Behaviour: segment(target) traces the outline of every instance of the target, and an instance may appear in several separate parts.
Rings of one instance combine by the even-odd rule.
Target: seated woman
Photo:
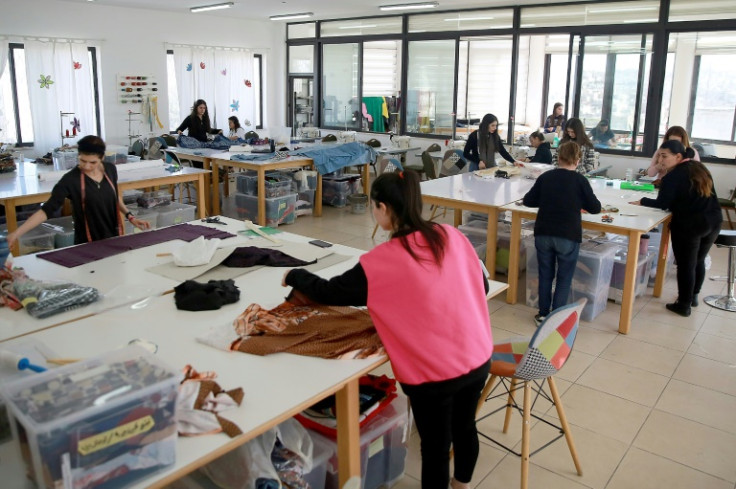
[[[536,149],[534,156],[531,159],[527,158],[527,161],[537,163],[541,163],[552,164],[553,159],[551,150],[550,143],[545,140],[544,134],[538,131],[534,131],[529,137],[530,145]]]
[[[547,117],[544,123],[544,132],[547,133],[554,133],[552,132],[560,133],[565,125],[566,118],[563,112],[564,107],[562,103],[558,102],[554,104],[553,111],[551,115]]]
[[[228,118],[229,129],[230,129],[228,137],[229,139],[234,141],[241,140],[245,140],[245,130],[241,126],[237,117],[236,116],[232,116]]]
[[[590,136],[591,139],[595,148],[607,148],[615,146],[616,142],[616,134],[610,129],[608,120],[602,119],[595,128],[591,131]]]
[[[570,118],[566,124],[564,134],[560,144],[569,141],[574,141],[580,146],[581,152],[581,157],[576,171],[584,174],[596,169],[595,153],[593,144],[587,135],[583,124],[581,120],[577,118]],[[557,165],[557,154],[553,155],[553,164]]]
[[[470,171],[487,168],[496,167],[496,151],[508,162],[514,163],[514,159],[505,149],[497,131],[498,124],[498,120],[494,114],[487,114],[483,117],[478,130],[472,132],[468,138],[462,155],[470,162]]]
[[[691,158],[696,161],[700,161],[700,156],[697,150],[691,146],[687,132],[682,126],[671,126],[666,132],[663,139],[663,143],[672,140],[680,141],[686,149],[692,148],[694,156]],[[652,158],[650,165],[647,170],[646,174],[650,177],[658,177],[659,180],[667,173],[667,169],[659,166],[659,157],[660,151],[656,151]]]

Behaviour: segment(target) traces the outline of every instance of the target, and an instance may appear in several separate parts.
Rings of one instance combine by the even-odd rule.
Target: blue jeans
[[[539,285],[538,289],[539,299],[539,314],[546,317],[550,312],[568,303],[571,291],[571,286],[580,248],[580,243],[563,238],[550,236],[535,236],[535,246],[537,253],[539,276]],[[552,284],[556,274],[556,283],[554,297],[552,297]]]

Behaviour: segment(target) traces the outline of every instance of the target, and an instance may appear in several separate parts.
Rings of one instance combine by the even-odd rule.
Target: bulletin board
[[[117,85],[118,101],[122,104],[138,104],[142,103],[151,95],[158,95],[159,86],[155,77],[151,75],[119,75],[117,77]]]

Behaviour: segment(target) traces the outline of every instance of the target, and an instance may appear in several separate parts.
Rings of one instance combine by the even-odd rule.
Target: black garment
[[[208,142],[207,134],[218,134],[220,130],[214,129],[206,129],[203,122],[199,117],[193,117],[189,114],[175,131],[181,131],[188,130],[188,136],[195,138],[202,142]]]
[[[317,260],[310,262],[298,259],[277,250],[254,247],[237,247],[222,263],[222,265],[233,268],[242,268],[263,265],[275,267],[296,267],[316,263]]]
[[[422,489],[447,489],[450,481],[449,465],[451,447],[454,453],[454,478],[460,482],[467,483],[471,481],[479,451],[478,436],[475,421],[475,411],[490,368],[490,359],[477,368],[462,376],[449,380],[412,385],[402,384],[402,389],[409,398],[420,439],[422,459],[422,470],[421,477]],[[448,429],[436,429],[444,426]]]
[[[233,303],[239,300],[240,292],[233,280],[224,280],[220,281],[212,280],[205,284],[191,280],[187,280],[174,288],[175,293],[174,297],[176,306],[178,310],[196,311],[215,310],[220,309],[223,305]]]
[[[530,162],[552,164],[552,156],[551,147],[548,142],[543,142],[537,147],[534,155]]]
[[[677,263],[678,303],[691,304],[693,295],[700,292],[705,275],[705,258],[720,231],[722,215],[714,187],[710,197],[701,197],[691,185],[690,167],[698,162],[686,161],[679,164],[663,177],[657,199],[641,198],[641,205],[672,211],[672,219],[670,224],[673,252]]]
[[[534,230],[535,236],[552,236],[564,238],[580,243],[582,240],[581,213],[581,208],[594,215],[601,211],[601,204],[594,194],[588,180],[577,172],[560,168],[556,168],[540,175],[530,190],[523,198],[523,204],[528,207],[535,207],[539,208]]]
[[[304,269],[295,269],[290,271],[286,277],[286,284],[308,296],[313,301],[324,305],[355,306],[367,306],[368,289],[367,278],[361,264],[359,262],[351,269],[339,275],[326,280]],[[484,276],[485,293],[489,292],[489,283]]]
[[[466,143],[463,153],[464,158],[477,164],[480,162],[480,156],[478,150],[478,131],[476,130],[470,134]],[[497,137],[495,144],[495,149],[505,160],[513,163],[514,159],[507,151],[503,145],[503,142]],[[487,167],[493,167],[497,166],[495,161],[491,162],[486,162]],[[497,133],[495,133],[489,136],[497,136]]]
[[[47,217],[52,217],[64,205],[64,201],[68,198],[71,202],[73,220],[75,224],[75,245],[88,242],[85,223],[85,214],[92,241],[100,240],[120,235],[119,231],[117,185],[118,177],[115,165],[103,162],[103,170],[113,183],[114,189],[105,177],[98,183],[85,174],[85,210],[82,206],[82,192],[80,178],[83,174],[79,168],[75,167],[67,172],[52,189],[51,196],[42,208]]]

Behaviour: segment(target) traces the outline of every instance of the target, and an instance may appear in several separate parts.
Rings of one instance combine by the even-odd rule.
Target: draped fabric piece
[[[213,379],[217,377],[215,372],[199,372],[189,365],[184,367],[184,378],[179,387],[179,395],[177,399],[177,425],[179,434],[183,436],[193,436],[223,432],[232,438],[241,434],[241,429],[234,423],[222,417],[219,413],[236,408],[241,405],[244,395],[243,389],[239,387],[227,391],[221,388]]]
[[[347,166],[362,165],[370,162],[375,161],[377,154],[374,148],[363,143],[354,142],[332,146],[328,146],[313,148],[306,148],[291,152],[291,156],[303,156],[312,159],[317,170],[322,174],[329,173],[338,170]]]
[[[157,230],[117,237],[88,243],[45,253],[38,253],[38,257],[65,267],[71,268],[112,256],[128,251],[178,239],[189,242],[201,236],[207,239],[218,238],[223,239],[236,236],[230,233],[204,226],[188,224],[182,224]]]
[[[78,308],[98,300],[99,294],[97,289],[70,283],[48,283],[26,278],[13,281],[13,293],[32,317],[42,319],[59,313]]]
[[[222,265],[233,268],[246,267],[261,265],[276,267],[299,267],[310,264],[317,263],[316,259],[312,261],[305,261],[291,256],[278,250],[255,247],[237,247],[222,263]]]

